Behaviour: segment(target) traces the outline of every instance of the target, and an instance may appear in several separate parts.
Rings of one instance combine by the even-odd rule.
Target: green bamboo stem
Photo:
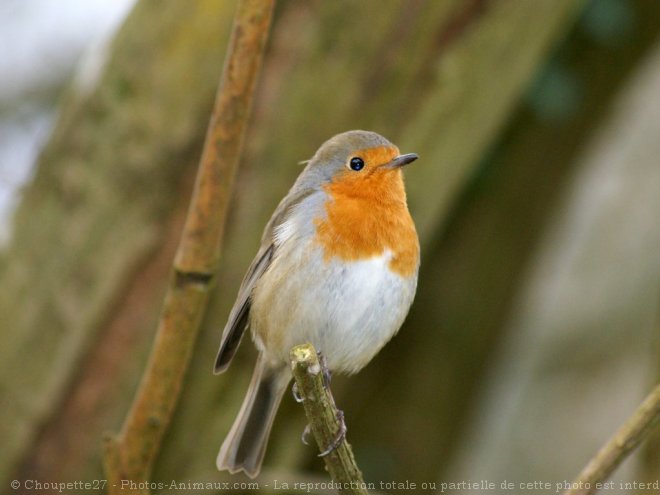
[[[302,401],[310,427],[320,450],[324,452],[336,440],[340,430],[342,418],[335,404],[333,396],[325,384],[324,374],[315,349],[311,344],[303,344],[293,348],[290,354],[291,366],[297,389]],[[351,447],[344,437],[334,450],[323,456],[327,469],[332,479],[338,486],[340,491],[348,493],[364,495],[368,493],[362,474],[355,461]]]
[[[241,151],[257,78],[271,21],[274,0],[241,0],[238,7],[227,55],[196,179],[193,195],[174,263],[172,276],[166,294],[153,348],[137,394],[119,435],[107,435],[104,442],[105,465],[110,493],[149,493],[148,482],[161,442],[175,409],[219,260],[228,203]]]

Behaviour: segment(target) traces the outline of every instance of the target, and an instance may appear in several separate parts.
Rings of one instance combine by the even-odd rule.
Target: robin
[[[415,227],[407,206],[402,167],[416,160],[417,154],[400,154],[398,148],[377,133],[355,130],[336,135],[323,144],[306,166],[285,198],[281,201],[264,230],[260,247],[243,280],[223,333],[215,365],[215,374],[226,371],[248,325],[259,354],[249,389],[236,419],[219,452],[217,468],[235,473],[242,470],[252,478],[259,473],[276,411],[292,377],[288,361],[290,348],[308,342],[323,354],[330,371],[353,374],[364,367],[393,336],[403,323],[415,295],[419,263],[419,243]]]

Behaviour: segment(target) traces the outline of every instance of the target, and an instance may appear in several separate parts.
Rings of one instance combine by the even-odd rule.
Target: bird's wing
[[[274,231],[277,226],[285,222],[292,208],[313,192],[312,188],[298,188],[294,186],[288,195],[281,201],[264,230],[262,238],[261,248],[252,262],[241,284],[236,301],[230,313],[228,321],[223,331],[222,339],[215,363],[214,372],[218,374],[226,370],[238,347],[249,322],[249,315],[252,292],[257,282],[270,265],[277,252],[274,236]]]
[[[226,370],[237,349],[249,321],[249,314],[252,290],[256,282],[270,265],[274,251],[274,244],[270,243],[266,247],[261,249],[251,264],[244,278],[239,291],[237,299],[230,313],[228,321],[223,331],[222,341],[219,349],[215,364],[214,373],[221,373]]]

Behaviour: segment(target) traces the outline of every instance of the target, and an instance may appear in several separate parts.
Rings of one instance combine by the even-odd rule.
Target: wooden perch
[[[633,414],[605,444],[595,455],[572,483],[570,488],[564,492],[564,495],[588,495],[596,493],[602,486],[604,482],[621,463],[651,432],[654,426],[660,419],[660,385],[657,385]]]
[[[147,483],[163,437],[175,408],[207,301],[219,258],[228,203],[235,173],[239,159],[255,86],[270,25],[274,0],[240,0],[211,120],[209,126],[188,214],[174,262],[173,273],[167,291],[153,348],[137,394],[119,435],[105,437],[105,465],[110,493],[145,493],[149,493]]]
[[[366,485],[363,479],[362,474],[356,464],[352,450],[346,439],[342,438],[333,450],[325,454],[329,447],[342,435],[343,415],[337,408],[332,395],[325,382],[324,372],[315,349],[311,344],[305,344],[294,347],[291,351],[290,356],[292,370],[297,390],[305,410],[309,425],[324,459],[328,471],[332,479],[339,487],[339,491],[356,494],[367,494]]]

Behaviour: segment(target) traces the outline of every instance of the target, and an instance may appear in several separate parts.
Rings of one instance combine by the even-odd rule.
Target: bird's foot
[[[317,351],[318,360],[323,374],[324,386],[325,389],[328,390],[331,382],[332,374],[329,368],[328,369],[327,361],[324,354],[323,355],[321,351]]]
[[[303,444],[308,445],[309,445],[308,438],[311,432],[311,428],[309,424],[307,424],[304,429],[301,436],[301,440]]]
[[[317,456],[320,457],[324,457],[328,455],[332,452],[336,450],[339,446],[346,438],[347,428],[344,419],[344,414],[342,410],[337,410],[338,417],[340,425],[339,430],[335,438],[327,448]]]
[[[298,403],[303,403],[305,399],[301,396],[299,391],[298,389],[297,382],[294,381],[293,385],[292,386],[292,393],[294,400]]]

